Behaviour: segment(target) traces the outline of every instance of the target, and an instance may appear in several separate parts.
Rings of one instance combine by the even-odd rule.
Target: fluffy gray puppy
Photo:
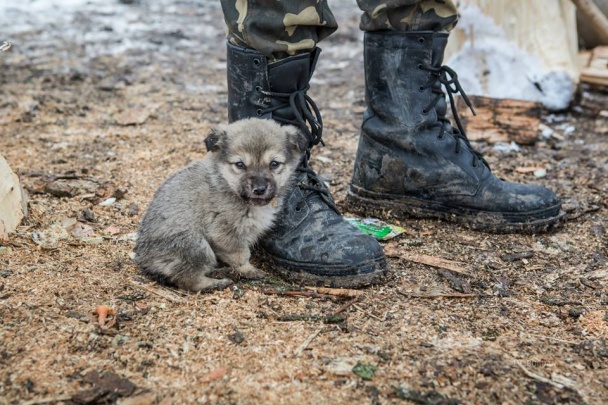
[[[295,171],[306,145],[305,137],[294,127],[280,125],[270,120],[246,119],[214,129],[205,141],[208,152],[205,157],[173,175],[157,191],[141,223],[135,248],[135,261],[143,272],[152,279],[171,284],[190,291],[206,291],[228,287],[233,281],[227,278],[212,278],[218,274],[230,274],[226,266],[246,278],[259,278],[266,274],[250,264],[250,248],[272,225],[276,215],[282,206],[284,194],[292,184]]]

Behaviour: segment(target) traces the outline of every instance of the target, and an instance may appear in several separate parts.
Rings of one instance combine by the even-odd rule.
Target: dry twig
[[[516,361],[516,363],[524,373],[527,376],[536,380],[553,386],[559,389],[565,388],[564,387],[564,386],[550,379],[537,374],[530,371],[522,364],[518,361]]]
[[[468,298],[479,297],[478,294],[454,293],[432,292],[428,294],[423,294],[407,292],[404,292],[397,290],[397,294],[410,298],[422,298],[431,299],[443,297],[444,298]]]
[[[166,299],[171,302],[176,303],[180,303],[184,302],[184,299],[171,290],[153,283],[149,285],[140,284],[133,281],[132,280],[132,284],[145,290],[151,293]]]
[[[468,271],[463,267],[462,263],[441,258],[427,255],[419,254],[408,254],[406,253],[397,257],[399,257],[412,262],[423,264],[443,269],[449,270],[456,273],[468,276],[470,275]]]
[[[263,290],[262,293],[268,295],[290,296],[301,297],[307,297],[328,299],[336,301],[340,299],[340,296],[333,295],[327,294],[321,294],[314,291],[305,291],[291,290],[287,291],[273,290]]]
[[[352,300],[347,302],[341,306],[335,311],[333,312],[332,316],[336,316],[343,312],[349,307],[358,302],[361,301],[361,297],[357,297]]]
[[[299,357],[302,353],[310,344],[321,332],[323,330],[323,326],[310,335],[295,351],[294,353],[294,357]]]
[[[349,297],[358,297],[363,296],[364,292],[360,290],[349,289],[337,288],[330,288],[322,287],[318,288],[312,287],[304,287],[310,291],[314,291],[320,294],[324,294],[331,295]]]
[[[72,399],[72,396],[63,396],[59,397],[47,398],[36,399],[30,400],[22,403],[21,405],[34,405],[51,403],[62,402],[68,401]]]

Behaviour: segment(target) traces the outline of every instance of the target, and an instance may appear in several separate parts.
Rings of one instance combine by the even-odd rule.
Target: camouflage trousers
[[[318,42],[332,34],[339,27],[328,5],[328,0],[221,0],[227,31],[228,40],[233,44],[255,49],[273,60],[313,49]],[[357,0],[357,4],[363,12],[359,27],[364,31],[390,30],[403,31],[450,31],[456,24],[458,19],[456,6],[454,0]]]

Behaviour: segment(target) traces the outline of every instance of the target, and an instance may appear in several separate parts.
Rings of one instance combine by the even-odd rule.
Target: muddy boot
[[[501,180],[495,176],[482,156],[471,147],[455,111],[453,93],[459,92],[469,106],[469,101],[460,87],[455,72],[442,64],[448,33],[379,31],[365,34],[365,69],[367,110],[364,117],[352,181],[346,201],[351,211],[371,215],[433,217],[462,223],[474,229],[492,232],[540,232],[558,224],[563,215],[558,197],[551,191],[543,187],[517,184]],[[447,90],[457,128],[452,127],[446,116],[447,103],[442,87]]]
[[[363,234],[343,220],[328,189],[308,165],[311,148],[321,142],[322,124],[318,109],[306,93],[320,50],[293,56],[269,65],[267,58],[254,50],[228,44],[228,99],[229,121],[234,121],[249,117],[259,117],[297,126],[306,134],[309,141],[307,150],[298,169],[296,186],[286,195],[283,209],[273,229],[261,242],[262,248],[270,257],[270,265],[286,279],[313,285],[321,285],[339,287],[359,287],[380,281],[388,270],[386,259],[380,246],[374,238]]]

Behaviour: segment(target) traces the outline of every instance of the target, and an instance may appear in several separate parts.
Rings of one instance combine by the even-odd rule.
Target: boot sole
[[[338,288],[359,288],[382,283],[387,280],[390,273],[389,267],[386,258],[382,257],[362,263],[358,263],[356,268],[344,266],[337,266],[325,267],[321,264],[300,263],[287,260],[276,257],[260,249],[259,253],[264,257],[264,261],[271,272],[288,281],[308,286]]]
[[[475,230],[492,233],[540,233],[549,231],[559,227],[563,222],[566,212],[560,211],[560,204],[541,210],[524,213],[508,213],[484,211],[451,207],[440,203],[413,197],[401,196],[395,196],[370,192],[351,185],[348,191],[345,202],[348,211],[363,216],[371,216],[385,219],[394,218],[401,219],[406,216],[421,218],[436,218],[456,223]],[[361,190],[366,196],[357,193],[357,189]]]

